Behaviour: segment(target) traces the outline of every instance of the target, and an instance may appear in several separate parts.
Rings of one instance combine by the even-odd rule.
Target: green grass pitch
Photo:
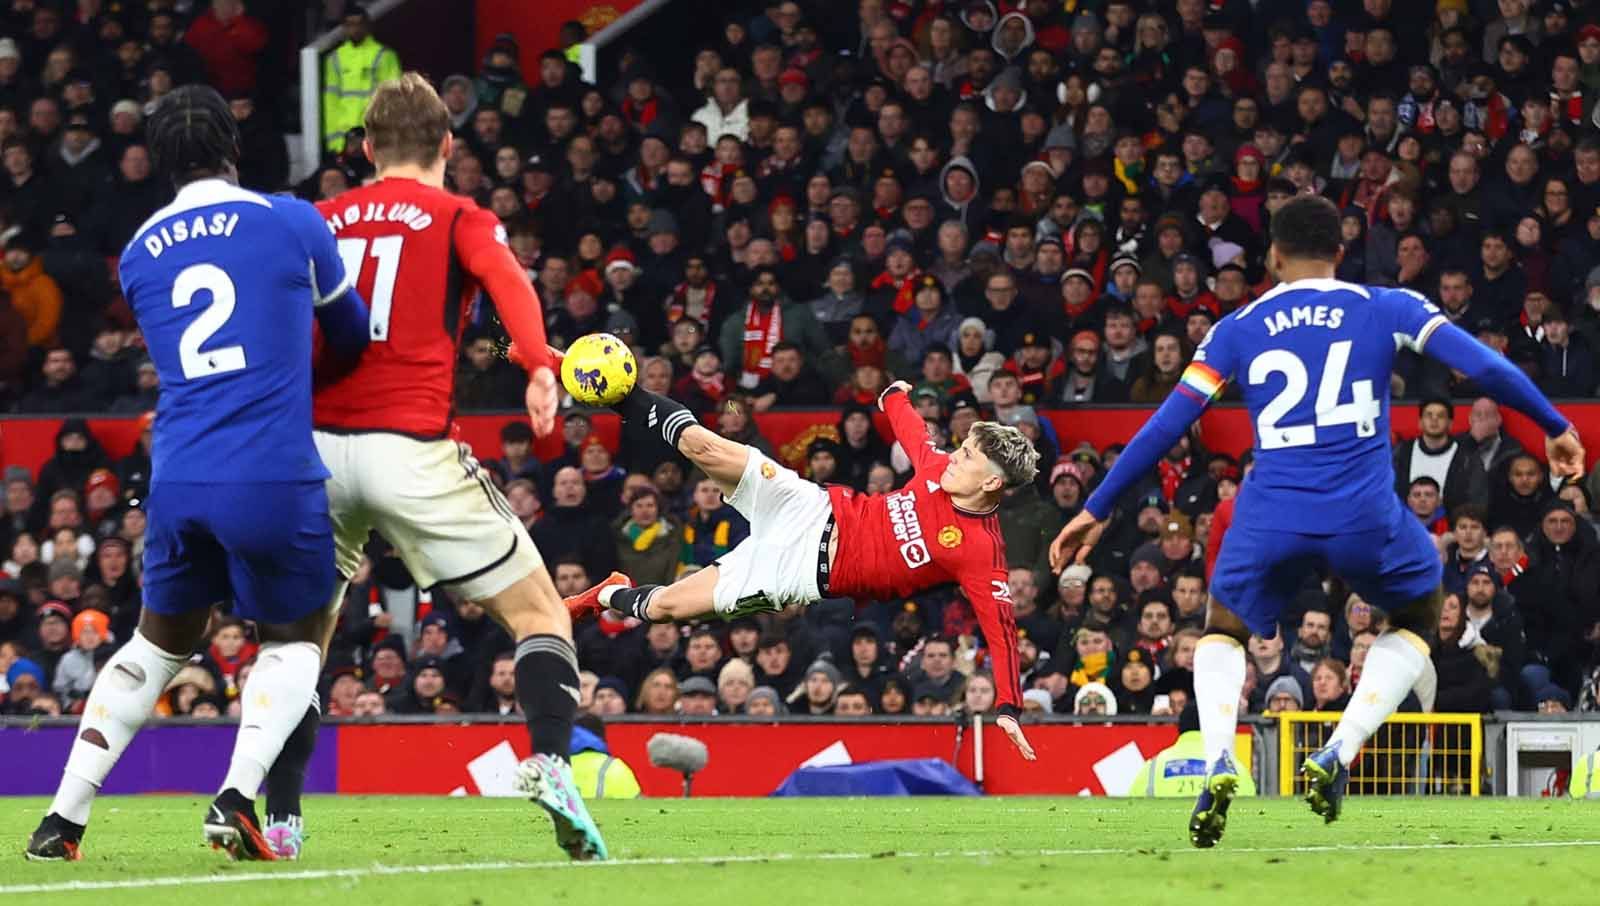
[[[1556,904],[1600,902],[1600,801],[1354,799],[1340,822],[1326,827],[1297,799],[1237,800],[1224,841],[1215,850],[1193,851],[1185,838],[1189,802],[1072,798],[906,799],[635,800],[595,806],[615,861],[577,865],[563,860],[543,815],[519,799],[314,797],[307,805],[310,836],[304,858],[297,863],[231,863],[199,842],[203,798],[110,796],[98,802],[79,864],[33,864],[21,852],[46,803],[43,799],[0,799],[0,836],[12,853],[0,860],[0,903],[223,904],[463,904],[772,904],[1108,903],[1257,904],[1281,902]]]

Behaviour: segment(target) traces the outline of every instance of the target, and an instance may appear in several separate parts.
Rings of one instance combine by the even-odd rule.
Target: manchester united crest
[[[772,462],[762,462],[760,466],[760,473],[763,478],[769,480],[773,479],[777,473],[777,468]]]
[[[956,525],[949,525],[940,529],[937,535],[937,541],[942,547],[949,548],[953,548],[960,544],[963,538],[963,533]]]

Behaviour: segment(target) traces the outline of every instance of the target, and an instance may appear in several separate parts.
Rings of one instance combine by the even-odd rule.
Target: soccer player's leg
[[[1228,810],[1239,783],[1239,769],[1235,763],[1233,748],[1238,716],[1238,706],[1245,678],[1245,646],[1250,633],[1242,620],[1213,595],[1208,602],[1205,633],[1197,643],[1194,659],[1194,677],[1196,702],[1207,766],[1207,775],[1191,815],[1189,829],[1192,845],[1208,849],[1219,841],[1225,829]]]
[[[277,860],[277,850],[267,839],[254,806],[262,784],[290,738],[302,727],[315,697],[331,615],[327,603],[337,581],[332,530],[323,482],[299,482],[275,487],[276,500],[268,518],[242,518],[260,487],[219,487],[215,495],[218,511],[231,514],[221,539],[227,550],[239,617],[255,620],[262,644],[248,683],[242,694],[240,724],[227,774],[203,821],[206,840],[236,860]]]
[[[568,759],[572,727],[577,708],[579,681],[571,619],[542,560],[525,528],[466,447],[446,441],[423,442],[396,436],[371,436],[362,439],[365,505],[377,529],[394,544],[420,587],[447,586],[455,596],[481,605],[515,639],[515,692],[527,721],[533,754],[518,766],[517,784],[552,817],[558,844],[574,859],[605,859],[608,853],[598,828],[577,793]],[[401,487],[388,475],[396,462],[406,463],[406,481]]]
[[[1403,513],[1386,532],[1361,533],[1349,539],[1331,564],[1362,597],[1385,611],[1389,617],[1389,628],[1373,643],[1351,699],[1328,744],[1305,760],[1301,769],[1308,781],[1307,802],[1327,823],[1338,819],[1351,765],[1363,745],[1395,711],[1431,667],[1429,635],[1436,632],[1442,604],[1441,566],[1429,536],[1418,521]]]
[[[313,435],[321,458],[332,474],[326,484],[335,551],[335,564],[338,580],[326,606],[330,615],[319,643],[325,663],[351,576],[359,569],[371,525],[362,507],[356,482],[360,474],[352,470],[351,459],[357,452],[354,436],[317,432]],[[283,748],[267,774],[265,825],[263,833],[275,855],[282,860],[299,859],[306,835],[301,801],[307,768],[314,751],[320,725],[321,703],[315,692],[303,718],[285,742]]]
[[[460,592],[483,606],[517,641],[514,665],[516,695],[527,720],[533,754],[518,765],[516,781],[518,787],[547,812],[554,823],[558,845],[575,860],[607,859],[608,853],[599,829],[584,805],[571,774],[570,745],[579,696],[578,666],[569,614],[542,562],[530,572],[505,588],[489,592],[494,582],[460,585]]]
[[[1234,749],[1240,701],[1246,674],[1246,646],[1252,632],[1271,637],[1277,630],[1276,620],[1285,602],[1292,596],[1307,563],[1294,541],[1234,525],[1225,538],[1213,578],[1212,595],[1208,603],[1205,633],[1196,645],[1194,660],[1195,699],[1207,764],[1207,776],[1189,820],[1190,843],[1201,848],[1213,847],[1224,834],[1229,807],[1239,784],[1240,769],[1235,760]]]
[[[750,535],[731,551],[706,568],[672,585],[601,590],[600,598],[608,607],[649,622],[680,622],[698,619],[714,612],[725,619],[779,610],[790,604],[810,604],[822,598],[823,576],[829,566],[825,532],[832,519],[832,505],[828,492],[754,450],[722,439],[697,426],[696,430],[717,443],[743,450],[743,471],[725,496],[729,504],[750,522]],[[684,447],[693,443],[686,434]]]
[[[32,860],[77,860],[94,798],[105,779],[154,708],[157,700],[203,637],[212,604],[227,599],[229,592],[223,551],[208,534],[187,531],[181,508],[189,502],[182,493],[158,492],[150,496],[146,539],[143,608],[138,629],[101,669],[92,688],[57,791],[41,823],[29,841],[25,854]]]
[[[744,473],[752,451],[747,445],[724,438],[700,424],[687,407],[677,401],[636,386],[614,409],[626,420],[659,431],[664,440],[720,486],[725,496],[732,496]]]

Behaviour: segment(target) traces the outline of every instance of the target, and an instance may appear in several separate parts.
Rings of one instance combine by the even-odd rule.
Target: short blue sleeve
[[[297,199],[273,198],[274,208],[281,208],[309,257],[315,305],[320,307],[338,299],[352,288],[351,276],[347,274],[330,227],[314,206]]]
[[[1370,289],[1377,294],[1377,301],[1394,338],[1397,349],[1407,348],[1420,353],[1431,336],[1441,327],[1448,323],[1446,316],[1423,295],[1408,289]]]

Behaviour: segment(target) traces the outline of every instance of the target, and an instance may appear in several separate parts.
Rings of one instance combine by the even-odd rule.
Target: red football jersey
[[[996,512],[981,514],[959,510],[938,482],[950,457],[927,440],[925,424],[902,391],[887,395],[883,404],[893,432],[914,463],[914,476],[904,488],[884,495],[865,495],[843,486],[829,487],[839,544],[827,591],[828,596],[880,600],[909,596],[941,584],[957,582],[973,606],[989,650],[997,691],[997,704],[1021,708],[1021,693],[1017,651],[1017,631],[1009,589],[1004,545]]]
[[[453,384],[459,343],[478,291],[493,272],[515,261],[505,243],[505,232],[495,215],[469,199],[409,179],[387,178],[317,204],[335,236],[346,268],[369,306],[370,344],[356,365],[335,375],[320,374],[314,397],[315,427],[337,431],[389,431],[424,438],[447,437],[453,418]]]

